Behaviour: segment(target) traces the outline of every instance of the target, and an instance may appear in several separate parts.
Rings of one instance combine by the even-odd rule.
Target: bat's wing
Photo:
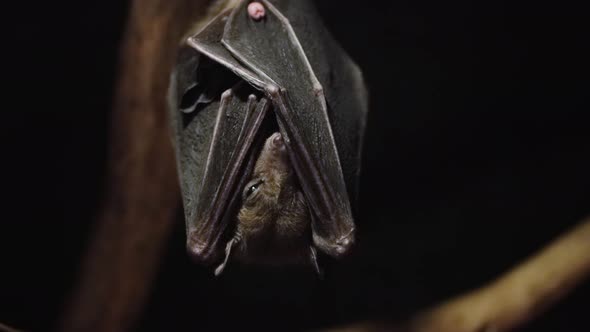
[[[237,194],[244,185],[253,163],[251,151],[255,145],[254,141],[269,106],[266,99],[259,100],[251,93],[256,91],[225,67],[198,52],[194,48],[186,47],[180,51],[178,62],[171,79],[169,99],[173,132],[187,226],[187,248],[200,261],[212,261],[217,254],[218,242],[231,222],[224,213],[237,203]]]
[[[323,251],[336,257],[347,252],[354,239],[354,225],[349,194],[345,181],[349,181],[350,193],[355,192],[360,159],[360,145],[363,132],[366,109],[364,84],[358,70],[326,32],[311,5],[306,1],[274,1],[283,12],[267,1],[260,1],[266,8],[266,17],[260,22],[252,20],[247,12],[248,1],[244,1],[230,13],[221,42],[237,60],[266,83],[265,92],[272,99],[281,131],[285,137],[290,157],[314,216],[312,223],[315,244]],[[315,69],[320,73],[324,84],[317,78]],[[349,79],[349,82],[334,82],[339,79]],[[345,161],[346,171],[340,159],[341,155]]]
[[[328,33],[309,0],[290,0],[260,1],[266,9],[266,16],[260,21],[251,20],[247,8],[249,1],[243,0],[232,9],[221,14],[197,34],[190,37],[182,50],[172,79],[170,101],[187,226],[188,249],[201,260],[209,261],[216,256],[219,241],[231,222],[227,213],[238,200],[237,196],[253,163],[255,141],[261,137],[257,133],[270,105],[264,98],[247,97],[254,93],[259,96],[263,94],[271,101],[278,125],[287,143],[289,155],[313,214],[312,226],[315,246],[334,257],[346,253],[354,240],[354,226],[351,203],[356,197],[361,147],[367,108],[365,87],[360,71]]]
[[[322,86],[327,104],[327,111],[340,160],[345,181],[354,211],[357,196],[362,147],[368,108],[368,94],[362,73],[360,69],[336,41],[324,25],[312,1],[271,1],[288,19],[302,47],[315,75]]]
[[[231,14],[231,10],[227,10],[219,15],[214,19],[199,33],[188,38],[187,44],[202,54],[235,73],[238,76],[257,88],[262,89],[265,84],[256,74],[238,62],[222,44],[221,41],[227,20]]]

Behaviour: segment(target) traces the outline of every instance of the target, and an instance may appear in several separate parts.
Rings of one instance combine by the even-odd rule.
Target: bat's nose
[[[280,132],[275,132],[269,137],[270,145],[272,146],[273,150],[281,153],[285,153],[286,151],[286,146],[285,141],[282,136]]]
[[[271,141],[274,147],[281,148],[284,146],[284,141],[282,136],[281,133],[277,132],[272,135],[271,136]]]

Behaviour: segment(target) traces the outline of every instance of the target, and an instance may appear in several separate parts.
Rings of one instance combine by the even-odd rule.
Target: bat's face
[[[315,249],[333,257],[340,257],[349,252],[354,240],[354,225],[350,198],[355,195],[367,106],[363,80],[359,70],[325,30],[310,1],[264,0],[257,2],[242,0],[234,7],[219,15],[200,31],[187,39],[187,45],[182,50],[171,81],[170,107],[187,225],[187,248],[198,261],[213,263],[222,258],[224,243],[226,262],[230,255],[257,261],[266,260],[260,253],[266,251],[282,252],[282,247],[298,248],[283,255],[285,262],[296,255],[315,262]]]
[[[238,230],[244,237],[247,234],[255,235],[260,232],[268,231],[272,228],[276,220],[281,213],[282,207],[286,204],[285,196],[292,192],[301,191],[295,185],[295,175],[287,153],[285,145],[281,134],[277,132],[271,135],[265,142],[261,152],[256,162],[252,177],[243,190],[242,199],[242,204],[238,216]]]

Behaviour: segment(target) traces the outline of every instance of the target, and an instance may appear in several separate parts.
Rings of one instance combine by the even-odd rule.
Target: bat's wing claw
[[[228,262],[229,258],[231,254],[232,248],[238,244],[240,240],[240,238],[236,236],[236,237],[232,238],[227,244],[225,250],[225,257],[223,262],[216,268],[214,272],[215,276],[219,276],[224,270]]]
[[[316,249],[312,246],[310,246],[310,258],[314,268],[317,274],[320,279],[323,279],[323,271],[321,270],[318,262]]]

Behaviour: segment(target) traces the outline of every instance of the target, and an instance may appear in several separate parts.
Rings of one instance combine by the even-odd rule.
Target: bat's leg
[[[215,276],[219,276],[222,273],[226,266],[228,261],[231,254],[232,248],[238,244],[241,240],[241,235],[240,233],[236,233],[236,234],[227,244],[225,250],[225,256],[224,260],[215,270]]]
[[[310,258],[315,270],[320,278],[324,275],[323,274],[319,266],[317,258],[317,254],[316,249],[312,246],[310,246]]]

